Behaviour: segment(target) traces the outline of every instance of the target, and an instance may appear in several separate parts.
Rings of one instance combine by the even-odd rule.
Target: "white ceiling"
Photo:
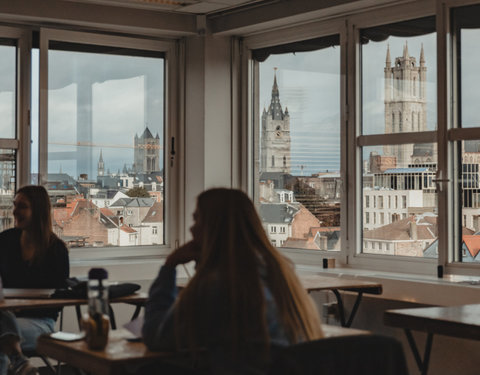
[[[236,8],[241,6],[250,5],[261,2],[265,2],[265,0],[64,0],[84,3],[88,3],[108,5],[121,6],[140,9],[153,9],[163,11],[170,11],[194,14],[208,14]]]

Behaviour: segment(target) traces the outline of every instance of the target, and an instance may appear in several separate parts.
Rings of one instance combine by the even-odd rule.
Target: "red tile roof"
[[[475,258],[480,251],[480,236],[478,235],[463,235],[462,239],[466,246],[472,257],[473,258]]]
[[[365,230],[363,233],[363,238],[368,239],[399,241],[412,240],[412,226],[416,224],[417,237],[416,235],[417,240],[433,240],[437,238],[437,227],[436,223],[437,219],[436,216],[412,216],[381,227],[371,230]]]

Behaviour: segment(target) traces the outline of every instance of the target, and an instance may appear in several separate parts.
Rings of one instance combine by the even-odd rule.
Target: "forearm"
[[[177,295],[176,280],[176,273],[175,268],[167,266],[163,266],[160,271],[158,276],[150,288],[148,301],[146,302],[144,324],[142,331],[144,341],[148,348],[152,350],[173,349],[175,344],[173,336],[173,306]]]

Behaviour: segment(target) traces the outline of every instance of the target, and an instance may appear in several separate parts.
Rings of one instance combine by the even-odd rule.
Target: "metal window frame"
[[[40,64],[39,85],[40,89],[39,98],[39,176],[45,176],[47,172],[48,158],[48,49],[50,41],[72,42],[92,45],[111,46],[141,50],[160,51],[165,53],[164,66],[164,176],[166,183],[164,187],[164,217],[169,219],[164,222],[164,245],[133,246],[92,248],[87,251],[83,249],[72,249],[70,253],[73,263],[94,260],[99,258],[98,252],[101,251],[101,258],[107,261],[123,259],[128,260],[132,258],[141,259],[147,257],[163,257],[182,240],[184,221],[180,214],[184,200],[184,158],[178,156],[170,155],[172,145],[171,138],[175,137],[175,153],[179,156],[183,149],[181,140],[184,139],[184,103],[183,99],[184,61],[184,46],[183,41],[150,39],[131,37],[114,36],[92,32],[80,32],[55,29],[41,28],[39,58]]]

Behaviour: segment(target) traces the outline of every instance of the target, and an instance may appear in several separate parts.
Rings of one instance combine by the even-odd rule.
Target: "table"
[[[48,336],[42,336],[38,338],[36,351],[40,354],[57,360],[93,374],[104,375],[121,375],[125,373],[127,368],[137,365],[145,364],[152,360],[170,357],[171,353],[149,351],[142,342],[130,342],[125,339],[127,334],[125,330],[121,329],[115,331],[111,331],[109,335],[109,341],[104,351],[95,351],[88,349],[85,341],[80,341],[68,342],[52,339]]]
[[[433,335],[437,334],[461,338],[476,340],[480,340],[480,304],[467,305],[444,307],[428,307],[404,309],[388,310],[384,313],[384,321],[386,325],[403,328],[416,361],[418,367],[422,375],[426,375],[428,371],[429,362],[433,339]],[[427,333],[427,337],[423,360],[421,357],[414,339],[410,330],[422,331]]]
[[[68,306],[75,306],[78,321],[80,327],[81,315],[80,306],[88,303],[88,299],[67,299],[45,298],[12,298],[8,297],[1,301],[0,302],[0,310],[20,310],[42,308],[60,308]],[[141,308],[145,303],[148,297],[147,293],[135,293],[127,296],[115,298],[110,300],[110,304],[119,303],[125,303],[135,305],[136,307],[135,311],[131,319],[135,319],[139,315]],[[116,323],[114,313],[112,308],[110,305],[110,320],[112,329],[116,329]],[[62,326],[62,321],[59,325]]]
[[[89,350],[84,341],[68,342],[51,339],[49,336],[41,336],[37,342],[37,352],[43,355],[91,373],[94,375],[121,375],[125,373],[125,369],[135,365],[147,364],[151,360],[166,358],[171,357],[173,353],[163,352],[150,352],[142,342],[128,342],[125,338],[125,330],[120,329],[111,332],[107,346],[104,351],[97,351]],[[326,337],[368,334],[371,332],[362,330],[326,325],[321,325]]]
[[[364,293],[369,294],[380,295],[382,292],[382,286],[380,283],[368,281],[335,277],[330,277],[318,275],[300,275],[299,277],[301,282],[308,292],[327,290],[332,291],[336,297],[339,311],[341,325],[344,327],[350,327],[357,311]],[[344,306],[342,297],[339,291],[345,291],[357,293],[356,299],[349,316],[346,320]]]

